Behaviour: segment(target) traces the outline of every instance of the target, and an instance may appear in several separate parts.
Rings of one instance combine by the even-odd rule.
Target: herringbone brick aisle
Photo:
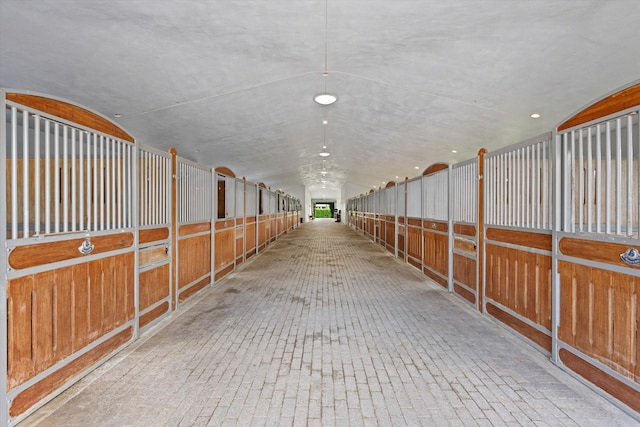
[[[240,270],[211,289],[155,333],[141,339],[25,422],[42,426],[356,426],[474,426],[509,426],[532,425],[592,426],[639,425],[632,418],[549,363],[546,358],[429,281],[416,270],[388,255],[384,250],[342,224],[327,220],[314,220],[283,237],[268,250],[243,266]]]

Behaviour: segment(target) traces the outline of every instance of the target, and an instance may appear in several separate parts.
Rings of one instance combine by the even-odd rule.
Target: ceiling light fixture
[[[453,150],[450,152],[454,153],[457,153],[457,150]]]
[[[529,117],[534,118],[540,118],[540,114],[536,113],[534,113]]]
[[[324,69],[321,75],[326,78],[329,76],[328,67],[328,0],[325,0],[325,46]],[[327,93],[327,84],[325,78],[324,84],[324,93],[315,96],[314,101],[321,105],[331,105],[337,101],[337,97],[333,95]]]
[[[328,121],[327,120],[323,120],[323,124],[326,124],[324,125],[328,124]]]
[[[326,157],[330,155],[330,153],[326,151],[323,151],[318,154],[322,157]]]
[[[114,116],[115,118],[119,118],[123,116],[122,115],[121,113],[115,113]]]

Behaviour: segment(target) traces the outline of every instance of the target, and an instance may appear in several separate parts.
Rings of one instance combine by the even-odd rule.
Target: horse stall
[[[424,274],[445,288],[449,289],[449,261],[450,257],[449,250],[450,245],[449,232],[450,227],[449,216],[449,168],[447,164],[438,163],[429,167],[423,172],[421,180],[422,184],[421,202],[422,206],[422,270]]]
[[[287,218],[286,203],[286,198],[281,191],[277,191],[276,194],[277,200],[276,204],[277,208],[276,213],[276,238],[278,238],[286,232],[286,222]]]
[[[422,246],[423,241],[422,236],[422,177],[418,177],[407,181],[406,188],[406,257],[406,262],[422,271],[423,267],[422,262],[423,255]]]
[[[257,247],[258,237],[258,223],[259,185],[246,182],[245,185],[245,205],[246,209],[245,209],[244,250],[244,254],[245,260],[258,253]]]
[[[551,267],[552,263],[551,208],[552,170],[550,160],[551,133],[487,154],[485,158],[484,178],[485,200],[484,231],[484,304],[483,311],[518,332],[541,350],[551,353],[551,302],[552,286]]]
[[[172,155],[149,147],[139,146],[138,151],[138,277],[139,284],[138,315],[139,328],[143,331],[171,313],[173,309],[172,274],[172,198],[171,194],[172,176]]]
[[[219,167],[215,169],[217,188],[216,206],[217,214],[217,218],[215,222],[214,277],[216,281],[230,273],[235,269],[237,244],[236,239],[236,229],[237,225],[236,216],[236,194],[237,188],[235,174],[227,168]]]
[[[386,242],[386,223],[387,201],[386,202],[387,193],[386,188],[380,188],[373,194],[376,194],[375,213],[375,219],[377,228],[376,237],[376,242],[385,248]]]
[[[174,306],[178,306],[213,282],[211,261],[212,257],[212,198],[213,194],[211,169],[178,156],[176,150],[172,149],[173,161],[173,197],[175,201],[174,216],[174,254],[173,258],[174,268]]]
[[[479,238],[482,234],[478,227],[479,223],[478,213],[482,211],[482,206],[478,203],[482,199],[479,194],[479,178],[481,174],[480,167],[484,151],[480,152],[478,158],[456,164],[451,166],[450,185],[451,192],[450,196],[452,224],[450,231],[452,235],[451,255],[452,259],[452,291],[470,303],[479,308],[481,307],[482,294],[478,274],[478,252]]]
[[[605,97],[577,113],[557,127],[554,153],[557,159],[555,203],[557,220],[554,228],[557,257],[553,267],[558,278],[557,291],[554,295],[557,335],[555,360],[562,366],[595,384],[635,410],[640,412],[640,311],[638,305],[640,282],[639,178],[640,130],[638,119],[640,111],[640,83]]]
[[[2,198],[7,203],[0,215],[5,224],[1,229],[0,239],[6,246],[1,267],[6,282],[1,291],[7,321],[2,323],[3,339],[6,350],[2,365],[6,397],[0,410],[11,425],[16,423],[136,338],[137,277],[136,272],[138,236],[134,229],[137,213],[135,177],[137,165],[135,140],[110,120],[92,111],[67,101],[29,93],[2,90],[1,95],[5,105],[5,114],[0,126],[1,149],[6,161],[6,173],[0,173]]]
[[[384,228],[385,232],[384,236],[385,248],[394,255],[396,255],[396,211],[397,196],[396,198],[397,188],[395,182],[389,182],[386,186],[384,191],[386,202],[386,207],[384,211],[384,221],[385,223]]]
[[[405,245],[406,241],[405,235],[406,231],[406,182],[397,183],[396,190],[396,217],[395,256],[400,258],[406,261],[405,255],[406,251]]]
[[[271,242],[275,240],[275,205],[274,198],[275,194],[270,191],[263,183],[259,183],[258,188],[259,194],[258,199],[259,203],[258,222],[258,251],[264,250]]]

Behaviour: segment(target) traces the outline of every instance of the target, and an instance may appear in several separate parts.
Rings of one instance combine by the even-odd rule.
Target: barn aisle
[[[619,409],[549,363],[546,358],[468,307],[413,269],[339,222],[315,219],[284,236],[269,249],[197,299],[185,309],[31,416],[20,425],[61,426],[318,426],[401,425],[412,426],[529,425],[619,426],[639,424]]]

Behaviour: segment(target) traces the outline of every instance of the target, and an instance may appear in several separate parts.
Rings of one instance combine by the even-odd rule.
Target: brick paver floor
[[[624,426],[640,424],[615,406],[551,364],[547,358],[421,275],[418,271],[396,259],[343,224],[317,219],[286,235],[264,253],[209,290],[159,328],[145,336],[23,422],[43,426],[472,426],[559,426]]]

